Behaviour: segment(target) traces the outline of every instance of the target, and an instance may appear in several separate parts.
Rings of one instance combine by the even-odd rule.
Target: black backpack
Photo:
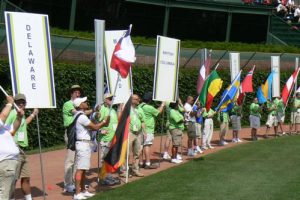
[[[75,146],[77,138],[76,137],[76,123],[79,116],[83,114],[81,113],[79,113],[75,118],[71,124],[67,127],[67,139],[68,137],[67,149],[69,149],[73,151],[75,151]]]

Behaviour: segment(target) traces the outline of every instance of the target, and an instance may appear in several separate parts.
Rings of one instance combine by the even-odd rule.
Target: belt
[[[139,135],[140,132],[138,131],[131,131],[131,133],[135,135]]]
[[[83,139],[79,139],[75,141],[85,142],[87,143],[91,142],[91,140]]]

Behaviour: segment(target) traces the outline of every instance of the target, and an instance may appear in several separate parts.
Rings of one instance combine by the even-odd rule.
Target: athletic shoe
[[[132,175],[138,177],[144,177],[144,174],[141,173],[137,170],[132,170]]]
[[[187,154],[188,156],[192,156],[192,157],[196,155],[193,150],[194,149],[188,149],[188,153]]]
[[[237,143],[238,142],[238,138],[233,138],[232,141],[233,143]]]
[[[179,160],[183,160],[181,155],[179,154],[177,154],[176,159]]]
[[[237,142],[241,143],[242,142],[243,142],[241,139],[237,138]]]
[[[86,191],[82,193],[84,195],[82,196],[88,197],[92,197],[96,194],[91,193],[86,190]]]
[[[64,188],[64,192],[73,193],[75,192],[75,185],[73,184],[69,185],[68,185]]]
[[[196,156],[198,153],[197,149],[194,149],[193,151]]]
[[[163,159],[167,160],[171,159],[171,156],[167,153],[165,152],[163,155]]]
[[[216,147],[214,147],[209,144],[208,147],[210,149],[214,149]]]
[[[199,146],[196,146],[196,149],[198,153],[202,154],[203,152]]]
[[[203,151],[208,149],[208,147],[204,146],[201,147]]]
[[[88,198],[84,196],[83,193],[78,193],[80,194],[74,194],[73,199],[76,200],[83,200]]]
[[[144,169],[157,169],[158,167],[158,165],[156,164],[151,163],[150,165],[145,165]]]
[[[182,161],[177,159],[171,159],[171,163],[179,164],[183,162]]]
[[[115,185],[115,184],[114,180],[108,179],[106,178],[102,181],[101,182],[102,185],[111,186]]]

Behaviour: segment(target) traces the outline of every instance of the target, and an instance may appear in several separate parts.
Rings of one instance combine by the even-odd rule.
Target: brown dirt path
[[[72,195],[67,193],[63,193],[63,184],[64,166],[64,162],[66,150],[64,149],[62,150],[47,152],[42,154],[43,160],[44,171],[45,181],[46,199],[53,200],[68,200],[72,199]],[[40,166],[39,154],[29,155],[30,166],[31,170],[31,180],[32,194],[35,200],[39,200],[43,199],[43,193],[41,173]],[[231,129],[226,136],[226,138],[229,143],[228,145],[222,147],[218,146],[218,131],[215,131],[213,135],[213,146],[217,148],[206,150],[203,154],[199,154],[194,158],[197,158],[226,148],[245,143],[250,141],[250,128],[243,128],[240,134],[240,138],[244,141],[241,143],[231,143],[232,135]],[[90,185],[90,190],[94,191],[97,190],[97,165],[98,161],[97,157],[97,153],[93,153],[92,158],[92,169],[88,172],[88,177]],[[168,161],[161,160],[160,168],[152,170],[141,169],[141,172],[147,176],[169,168],[177,165],[173,164]],[[154,144],[152,150],[152,159],[154,162],[159,160],[160,149],[160,145],[161,137],[155,137]],[[186,156],[187,148],[186,149],[187,141],[186,143],[187,138],[185,133],[183,144],[183,163],[188,162],[191,158]],[[20,183],[18,181],[16,191],[16,199],[22,199],[21,191],[20,187]],[[261,138],[265,131],[264,127],[259,130],[259,139],[263,139]],[[100,192],[108,188],[109,187],[100,186]],[[134,177],[129,179],[130,182],[139,179],[139,178]],[[166,138],[163,135],[163,144]],[[287,130],[287,125],[284,129]]]

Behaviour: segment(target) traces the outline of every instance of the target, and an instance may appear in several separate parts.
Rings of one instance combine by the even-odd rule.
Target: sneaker
[[[237,142],[239,143],[243,142],[241,139],[237,138]]]
[[[188,153],[186,154],[189,156],[193,156],[191,157],[195,156],[195,154],[193,150],[194,149],[188,149]]]
[[[69,185],[68,185],[64,188],[64,192],[73,193],[75,192],[75,185],[73,184]]]
[[[202,148],[202,151],[207,150],[209,148],[205,146],[200,147]]]
[[[209,144],[208,147],[210,149],[214,149],[216,147],[214,147]]]
[[[171,157],[168,153],[164,153],[163,155],[163,159],[167,160],[171,159]]]
[[[105,178],[102,182],[101,180],[101,185],[111,186],[115,185],[115,184],[114,180],[112,180]]]
[[[183,160],[181,155],[179,154],[177,154],[176,159],[179,160]]]
[[[223,141],[224,145],[227,145],[228,144],[225,140]]]
[[[141,173],[137,170],[133,170],[132,173],[133,176],[140,177],[144,177],[144,174]]]
[[[90,192],[86,190],[86,191],[82,193],[84,197],[92,197],[96,194],[90,193]]]
[[[182,160],[175,159],[171,159],[171,163],[179,164],[182,163]]]
[[[237,143],[238,142],[238,138],[233,138],[232,141],[233,143]]]
[[[84,196],[83,193],[78,193],[80,194],[74,194],[73,199],[76,200],[83,200],[88,198]]]
[[[144,169],[157,169],[158,167],[158,165],[156,164],[151,163],[150,165],[145,165]]]
[[[219,146],[225,146],[225,144],[226,146],[225,141],[220,141],[219,144]]]
[[[126,178],[127,173],[125,172],[123,172],[119,174],[119,177]],[[131,178],[133,176],[130,174],[128,174],[128,178]]]
[[[193,151],[195,156],[196,154],[197,156],[198,152],[195,148]]]
[[[196,146],[196,149],[198,153],[202,154],[203,152],[199,146]]]

